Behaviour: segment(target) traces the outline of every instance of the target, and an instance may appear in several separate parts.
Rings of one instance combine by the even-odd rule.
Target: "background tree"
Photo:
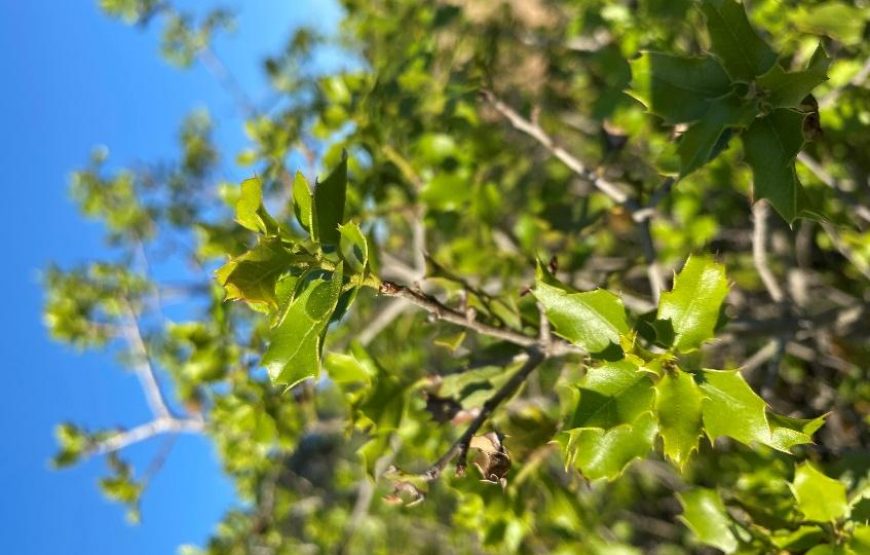
[[[240,184],[216,183],[210,117],[196,112],[181,125],[179,160],[145,169],[106,171],[101,152],[73,180],[73,194],[85,215],[103,220],[117,259],[46,272],[46,321],[54,337],[82,348],[112,348],[139,377],[155,418],[128,430],[90,430],[72,423],[59,426],[58,466],[105,454],[112,470],[101,483],[105,495],[129,505],[133,517],[152,471],[134,469],[122,459],[124,446],[162,434],[207,433],[239,491],[239,507],[225,515],[205,553],[385,552],[684,553],[703,545],[727,552],[861,553],[870,547],[867,433],[868,302],[870,271],[867,135],[868,9],[863,2],[687,1],[600,2],[347,0],[338,37],[297,30],[283,51],[263,63],[277,96],[268,107],[253,104],[208,45],[211,34],[232,24],[228,12],[186,13],[164,2],[103,0],[106,13],[138,25],[164,25],[162,52],[175,65],[206,64],[246,113],[250,148],[235,155],[252,177]],[[354,69],[323,74],[315,62],[318,51],[335,48],[355,58]],[[183,264],[183,283],[158,279],[163,270]],[[160,388],[159,374],[172,377],[171,395]]]

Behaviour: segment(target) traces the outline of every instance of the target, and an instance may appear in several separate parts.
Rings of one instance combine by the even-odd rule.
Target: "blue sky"
[[[115,165],[173,158],[178,123],[192,108],[207,107],[218,125],[218,144],[228,153],[244,145],[240,116],[231,99],[202,67],[179,73],[158,58],[158,28],[146,31],[105,19],[97,10],[95,0],[24,0],[0,2],[0,125],[0,165],[6,173],[2,187],[6,246],[0,281],[7,305],[0,313],[2,372],[0,494],[0,554],[173,554],[178,544],[203,542],[234,498],[231,485],[221,474],[218,462],[206,439],[180,436],[168,461],[150,485],[142,503],[143,524],[132,527],[125,522],[123,508],[103,500],[95,484],[105,465],[99,458],[64,472],[50,471],[48,461],[55,449],[52,431],[56,423],[67,420],[95,427],[143,423],[150,417],[135,376],[119,369],[110,356],[91,353],[80,354],[48,340],[41,322],[41,294],[37,273],[51,261],[68,266],[83,260],[109,257],[98,224],[81,219],[67,196],[69,172],[83,165],[94,145],[108,145]],[[255,99],[265,97],[265,84],[257,64],[262,56],[279,48],[290,29],[300,22],[328,27],[338,16],[331,2],[320,0],[238,0],[227,4],[240,14],[238,33],[217,43],[217,52]],[[131,448],[133,462],[146,462],[160,449],[160,439]],[[224,177],[234,181],[244,177],[242,169],[226,167]]]

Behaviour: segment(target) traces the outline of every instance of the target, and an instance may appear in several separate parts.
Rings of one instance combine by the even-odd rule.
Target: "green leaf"
[[[315,234],[315,240],[322,245],[337,246],[340,240],[338,226],[344,222],[344,215],[347,181],[347,156],[344,152],[341,161],[333,170],[326,179],[321,182],[316,183],[314,191],[313,215]]]
[[[707,257],[692,256],[687,260],[681,272],[676,276],[673,290],[662,294],[658,312],[658,320],[670,320],[675,334],[674,347],[680,351],[689,351],[699,348],[702,343],[713,337],[722,303],[727,295],[728,287],[724,267]]]
[[[731,80],[718,61],[711,57],[696,58],[677,56],[659,52],[644,52],[641,56],[631,62],[633,80],[632,87],[628,92],[646,106],[648,111],[662,117],[666,123],[672,124],[695,121],[706,115],[711,100],[728,94],[731,86]]]
[[[663,439],[665,455],[682,468],[688,461],[693,451],[697,450],[699,438],[701,434],[703,394],[691,374],[678,370],[665,374],[655,386],[656,397],[655,402],[659,431]]]
[[[269,348],[263,356],[262,363],[268,370],[271,379],[274,384],[283,384],[291,387],[305,379],[319,376],[320,368],[320,357],[323,337],[340,295],[342,287],[342,268],[340,264],[333,273],[314,272],[307,279],[303,290],[289,303],[276,326],[271,332]]]
[[[677,494],[684,511],[680,518],[698,538],[702,543],[713,546],[727,553],[733,553],[738,547],[737,539],[731,530],[731,522],[724,505],[718,493],[714,490],[702,488],[697,488]]]
[[[732,129],[749,125],[757,112],[756,104],[742,99],[735,92],[708,102],[707,108],[698,122],[693,125],[681,136],[677,149],[680,160],[680,175],[685,176],[701,167],[713,158],[722,148],[728,137],[727,132]]]
[[[572,436],[569,444],[570,454],[568,458],[589,480],[604,478],[612,480],[618,477],[629,463],[635,459],[644,457],[651,450],[656,433],[655,417],[650,413],[645,413],[631,424],[623,424],[606,431],[597,428],[576,430],[568,433]]]
[[[297,220],[302,227],[311,234],[313,226],[313,214],[312,209],[313,199],[310,187],[307,180],[301,172],[297,172],[294,179],[293,188],[294,212]]]
[[[770,47],[755,31],[751,26],[743,6],[734,0],[702,0],[701,8],[706,18],[711,41],[711,51],[721,59],[726,70],[735,80],[751,81],[757,76],[765,73],[776,63],[777,55]]]
[[[324,361],[324,365],[331,380],[339,384],[345,384],[360,383],[369,384],[374,376],[371,368],[367,365],[361,362],[354,356],[350,354],[334,353],[328,353]]]
[[[711,440],[721,436],[728,436],[748,445],[757,442],[767,444],[771,443],[771,433],[766,414],[764,401],[750,388],[738,371],[702,370],[703,381],[700,386],[706,396],[702,404],[703,421],[706,433]]]
[[[647,374],[641,371],[636,365],[626,361],[620,361],[589,369],[581,384],[579,402],[568,429],[585,428],[598,428],[606,430],[622,424],[628,424],[634,421],[643,413],[651,410],[654,393],[653,385]]]
[[[800,6],[792,14],[792,20],[798,28],[802,31],[820,35],[826,35],[846,45],[852,45],[860,43],[863,39],[865,25],[870,16],[870,10],[866,6],[855,6],[836,0],[826,0],[825,2],[812,6]]]
[[[771,439],[768,445],[776,449],[787,452],[795,445],[813,443],[812,436],[825,422],[825,415],[812,419],[803,419],[793,418],[768,412],[768,416],[771,432]]]
[[[536,286],[532,292],[545,308],[546,315],[558,334],[592,353],[598,353],[604,351],[613,345],[619,345],[620,336],[628,332],[629,328],[622,302],[615,294],[600,289],[588,292],[572,292],[557,282],[539,264]]]
[[[798,509],[810,520],[821,522],[833,522],[847,514],[848,508],[845,485],[839,481],[829,477],[818,470],[808,462],[796,466],[794,481],[790,485],[797,502]]]
[[[258,178],[251,178],[242,182],[240,195],[236,205],[236,221],[245,228],[265,235],[277,232],[277,224],[266,211],[262,203],[262,181]]]
[[[230,260],[215,272],[218,282],[226,289],[226,300],[244,300],[250,303],[262,303],[272,306],[277,306],[275,291],[276,283],[280,276],[294,265],[310,261],[309,255],[298,255],[287,251],[279,239],[262,239],[252,250]]]
[[[340,240],[340,252],[343,259],[349,268],[357,273],[362,274],[366,271],[369,253],[368,244],[365,236],[359,227],[356,223],[347,223],[339,226]]]
[[[799,216],[808,214],[809,203],[802,186],[797,177],[794,166],[796,157],[804,145],[803,128],[804,113],[786,109],[776,109],[765,117],[756,119],[750,127],[742,134],[742,138],[746,160],[753,172],[753,183],[755,200],[767,199],[776,210],[790,224]]]
[[[767,92],[763,100],[773,108],[797,108],[805,97],[820,84],[827,80],[827,70],[830,64],[830,59],[820,43],[805,70],[791,72],[787,72],[778,64],[774,65],[769,71],[757,79],[757,84]]]

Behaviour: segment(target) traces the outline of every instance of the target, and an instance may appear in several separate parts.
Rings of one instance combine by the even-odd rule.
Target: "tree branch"
[[[667,178],[657,192],[652,197],[648,206],[642,206],[619,185],[608,180],[601,174],[588,168],[585,164],[562,147],[536,123],[527,119],[496,97],[492,91],[484,90],[483,96],[513,127],[534,139],[582,179],[590,183],[614,202],[623,206],[631,215],[633,220],[638,223],[644,255],[648,268],[648,278],[653,299],[657,303],[664,284],[663,272],[657,260],[656,250],[652,237],[649,221],[655,211],[655,204],[665,197],[675,181],[673,178]]]
[[[169,416],[157,418],[148,423],[137,426],[126,431],[120,432],[97,443],[91,451],[96,454],[104,454],[116,451],[158,435],[165,433],[201,433],[205,428],[204,420],[190,418],[182,419]]]
[[[435,298],[420,291],[388,281],[382,281],[379,290],[381,294],[406,300],[430,313],[434,318],[455,324],[472,330],[478,333],[513,343],[528,348],[538,347],[547,356],[558,356],[570,353],[586,353],[583,350],[563,340],[553,338],[548,347],[542,345],[539,338],[533,337],[511,329],[501,328],[477,321],[465,313],[446,306]]]
[[[545,354],[534,348],[529,350],[528,358],[521,368],[495,393],[483,404],[480,411],[464,432],[438,460],[427,470],[421,476],[428,481],[436,480],[440,475],[453,458],[458,458],[456,465],[456,475],[462,475],[465,471],[467,454],[471,440],[500,404],[512,395],[528,377],[534,369],[538,367],[546,358]]]
[[[754,264],[764,285],[771,297],[775,302],[780,303],[784,300],[784,294],[775,277],[769,267],[767,260],[766,242],[767,240],[767,219],[769,211],[769,206],[765,200],[759,200],[752,206],[753,220],[753,233],[752,248]]]
[[[141,384],[148,404],[153,414],[159,419],[171,418],[172,414],[160,387],[143,338],[136,314],[129,302],[125,300],[124,302],[127,321],[122,330],[133,352],[134,360],[134,369]]]

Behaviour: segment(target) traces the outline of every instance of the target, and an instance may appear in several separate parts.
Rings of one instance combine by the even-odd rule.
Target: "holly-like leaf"
[[[696,349],[704,342],[713,337],[721,306],[728,292],[728,288],[724,267],[707,257],[693,257],[689,258],[681,272],[676,276],[673,290],[662,294],[658,312],[658,320],[670,320],[675,334],[674,347],[680,351],[688,351]]]
[[[570,452],[567,458],[569,463],[573,463],[589,480],[604,478],[611,480],[617,478],[632,460],[646,456],[652,448],[656,433],[655,417],[650,413],[644,413],[633,423],[620,425],[606,431],[598,428],[575,430],[568,433],[572,436],[567,447]]]
[[[776,109],[765,117],[756,119],[750,127],[742,134],[742,138],[746,160],[752,170],[755,200],[767,199],[778,213],[789,223],[793,222],[797,217],[809,215],[809,202],[796,174],[794,164],[797,156],[804,144],[803,127],[804,114],[790,109]]]
[[[632,87],[628,92],[646,106],[648,111],[662,117],[666,123],[671,124],[692,122],[701,118],[707,113],[711,100],[728,94],[731,86],[731,80],[718,61],[712,57],[697,58],[677,56],[659,52],[645,52],[631,63],[633,81]]]
[[[771,443],[771,433],[767,418],[764,401],[750,388],[738,371],[702,370],[703,381],[700,386],[706,396],[702,404],[702,412],[705,431],[711,440],[721,436],[728,436],[748,445],[756,442],[767,444]]]
[[[241,183],[241,193],[236,204],[236,221],[245,228],[266,235],[275,233],[278,227],[276,223],[267,212],[262,203],[262,181],[258,178],[250,178]]]
[[[812,443],[812,435],[825,423],[825,415],[812,419],[801,419],[789,417],[768,412],[768,419],[771,431],[771,437],[768,445],[783,452],[789,452],[792,447],[796,445]]]
[[[830,64],[830,60],[821,44],[820,44],[814,53],[806,69],[787,73],[779,64],[775,64],[769,71],[757,79],[757,84],[767,92],[764,101],[773,108],[796,108],[807,95],[820,84],[827,80],[827,70]]]
[[[679,517],[702,543],[713,546],[727,553],[733,553],[738,547],[737,539],[731,529],[731,520],[719,495],[715,490],[703,488],[697,488],[679,493],[678,497],[683,508],[683,514]]]
[[[651,410],[654,394],[653,385],[647,374],[629,361],[623,361],[608,363],[599,367],[589,369],[580,386],[579,404],[567,429],[586,428],[598,428],[606,430],[622,424],[631,424],[643,413]]]
[[[347,156],[344,152],[341,161],[323,181],[316,183],[314,191],[313,214],[315,240],[324,246],[338,246],[340,239],[338,226],[344,222],[344,215],[347,181]]]
[[[629,328],[622,302],[616,295],[604,290],[597,290],[586,292],[573,292],[558,282],[539,264],[537,280],[533,293],[545,308],[546,315],[558,334],[592,353],[598,353],[604,351],[613,345],[619,345],[620,336],[628,332]]]
[[[363,274],[367,268],[369,253],[368,244],[365,236],[359,227],[356,223],[348,223],[339,226],[340,240],[340,253],[348,268],[357,273]]]
[[[733,0],[702,0],[701,7],[706,19],[711,41],[711,51],[721,59],[726,70],[735,80],[750,81],[768,71],[777,62],[777,55],[771,48],[756,32],[750,24],[743,5]]]
[[[699,121],[690,127],[681,137],[677,149],[680,160],[680,176],[686,176],[710,161],[726,144],[731,129],[747,127],[758,111],[755,102],[747,102],[735,93],[732,93],[709,102]]]
[[[685,466],[692,452],[697,450],[702,424],[702,409],[703,395],[691,374],[678,370],[667,372],[655,386],[655,411],[658,418],[659,432],[662,436],[665,455],[681,467]]]
[[[296,254],[287,251],[278,239],[262,239],[252,250],[230,260],[216,272],[217,281],[225,288],[227,300],[244,300],[250,303],[262,303],[272,306],[277,306],[275,290],[276,283],[280,276],[295,264],[304,263],[311,260],[309,256]]]
[[[820,522],[833,522],[847,514],[849,507],[847,501],[845,485],[839,481],[825,475],[808,462],[796,466],[794,481],[790,485],[797,502],[797,506],[807,519]]]
[[[323,337],[341,293],[342,285],[342,268],[340,264],[333,273],[315,271],[305,278],[302,291],[289,303],[271,334],[269,346],[262,359],[262,363],[268,370],[272,382],[291,387],[303,380],[318,376],[320,371],[320,358]]]
[[[313,213],[312,209],[313,201],[313,196],[307,180],[301,172],[297,172],[294,179],[293,188],[294,212],[297,220],[303,229],[311,233],[313,228]]]

